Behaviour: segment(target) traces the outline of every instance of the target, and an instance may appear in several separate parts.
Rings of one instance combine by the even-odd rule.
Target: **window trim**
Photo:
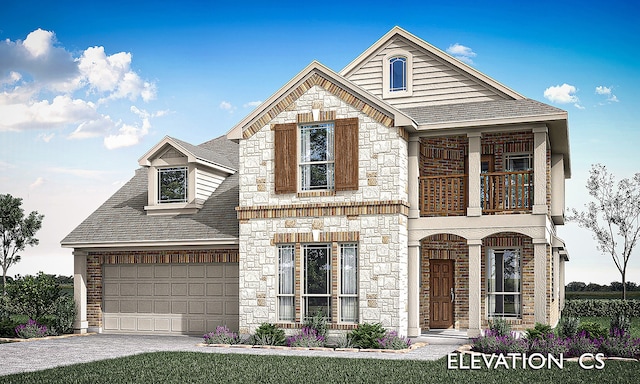
[[[334,191],[336,190],[335,185],[336,179],[335,175],[336,171],[335,166],[336,160],[335,147],[335,136],[336,126],[335,121],[326,121],[324,122],[318,122],[302,123],[297,125],[297,139],[298,143],[297,164],[297,187],[299,192]],[[322,126],[323,125],[327,125],[326,130],[331,133],[328,139],[328,147],[333,145],[333,148],[328,148],[328,154],[331,159],[320,161],[309,161],[303,162],[303,130],[306,127]],[[326,188],[312,188],[310,185],[305,188],[303,174],[303,167],[306,166],[318,165],[321,164],[327,164],[327,183]]]
[[[411,53],[403,49],[396,49],[389,50],[382,60],[383,71],[382,86],[382,95],[384,99],[405,97],[409,97],[413,95],[413,62]],[[390,88],[391,84],[391,71],[390,67],[392,59],[400,57],[405,59],[406,90],[396,90],[392,91]]]
[[[359,251],[357,243],[340,243],[338,246],[338,265],[339,280],[338,299],[338,318],[340,323],[358,323],[359,321],[359,276]],[[347,294],[343,293],[344,283],[344,269],[343,250],[347,247],[355,248],[355,293],[351,293]],[[343,311],[343,299],[355,299],[355,318],[346,320],[345,319]]]
[[[297,278],[296,257],[296,249],[295,244],[279,244],[277,247],[277,264],[278,280],[276,298],[277,318],[279,322],[290,322],[292,323],[296,321],[296,282]],[[289,294],[288,293],[284,294],[280,292],[282,285],[282,275],[281,264],[282,266],[281,251],[285,249],[291,251],[293,254],[292,260],[293,264],[292,273],[293,293]],[[284,297],[293,298],[293,313],[291,318],[282,318],[280,299]]]
[[[522,247],[488,247],[486,250],[486,260],[485,285],[486,289],[485,300],[486,300],[485,305],[487,318],[504,318],[521,319],[523,310],[522,294],[523,280],[522,270],[523,252]],[[492,262],[491,264],[492,253],[497,252],[495,251],[504,253],[506,251],[518,251],[518,269],[519,283],[517,292],[499,291],[490,291],[491,269]],[[503,308],[502,313],[492,313],[490,306],[490,296],[495,296],[497,295],[503,295],[501,296],[511,295],[519,298],[519,308],[514,308],[517,312],[513,314],[506,314]],[[504,275],[502,279],[504,283]]]
[[[189,201],[189,166],[167,166],[165,167],[160,167],[156,168],[156,194],[156,204],[160,205],[173,204],[183,204]],[[184,174],[184,198],[180,199],[168,200],[161,200],[162,177],[162,173],[169,171],[182,171]]]
[[[301,249],[302,273],[300,285],[301,285],[302,309],[301,319],[304,320],[314,315],[313,313],[308,313],[308,298],[326,298],[327,302],[327,311],[326,316],[329,320],[330,324],[334,322],[332,314],[332,303],[334,295],[332,291],[334,278],[336,278],[332,272],[333,267],[332,263],[333,255],[333,248],[331,243],[307,243],[301,245]],[[327,261],[328,269],[326,273],[326,277],[327,293],[323,294],[317,293],[308,293],[307,290],[307,255],[306,250],[309,248],[315,248],[319,249],[324,248],[327,250]]]

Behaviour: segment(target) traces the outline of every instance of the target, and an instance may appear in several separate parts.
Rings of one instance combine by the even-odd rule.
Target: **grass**
[[[580,321],[581,323],[589,321],[595,322],[607,329],[609,329],[611,319],[607,317],[580,317]],[[630,319],[630,333],[632,338],[640,338],[640,317],[635,317]]]
[[[595,382],[602,383],[637,383],[638,363],[614,361],[606,361],[604,370],[584,370],[576,363],[565,362],[564,369],[506,369],[470,371],[466,370],[448,370],[446,358],[434,361],[387,360],[281,356],[266,356],[187,352],[156,352],[121,358],[8,376],[0,376],[0,383],[133,383],[279,383],[370,383],[374,382],[403,383],[540,383],[544,382],[573,383]]]
[[[565,299],[569,300],[578,299],[622,299],[622,292],[611,291],[599,292],[584,291],[578,292],[571,292],[565,291]],[[640,291],[627,291],[627,299],[632,300],[640,300]]]

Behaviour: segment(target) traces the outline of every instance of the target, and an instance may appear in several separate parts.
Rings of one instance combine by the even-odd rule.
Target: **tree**
[[[622,281],[622,298],[626,299],[627,286],[626,281],[627,266],[634,247],[637,243],[640,232],[640,173],[636,173],[632,179],[622,179],[617,184],[617,189],[615,189],[614,177],[602,164],[594,164],[590,171],[590,176],[586,186],[589,194],[594,200],[585,205],[587,209],[585,213],[572,208],[568,220],[577,222],[579,226],[590,230],[598,244],[598,248],[602,253],[610,255],[621,275]]]
[[[566,285],[566,290],[570,292],[575,292],[584,291],[586,286],[587,285],[583,282],[577,282],[573,281],[575,282],[570,282],[570,283]]]
[[[36,232],[41,228],[42,222],[44,216],[35,211],[31,212],[26,218],[24,215],[24,211],[21,207],[23,199],[14,197],[9,194],[4,195],[0,194],[0,230],[2,233],[2,253],[0,261],[0,265],[3,271],[3,295],[6,294],[6,276],[8,268],[14,264],[20,261],[21,257],[18,253],[24,250],[27,245],[34,246],[38,244],[39,240],[34,237]]]

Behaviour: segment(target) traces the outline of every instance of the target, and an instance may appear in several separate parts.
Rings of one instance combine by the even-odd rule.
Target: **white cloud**
[[[577,89],[575,86],[564,83],[563,85],[552,86],[548,88],[544,91],[544,97],[552,102],[562,104],[573,103],[576,108],[581,109],[585,109],[580,103],[579,99],[576,95]]]
[[[619,100],[616,95],[612,93],[613,87],[599,86],[598,85],[595,89],[595,93],[599,95],[607,96],[606,100],[610,102],[619,102]]]
[[[0,74],[6,77],[0,78],[0,131],[21,131],[33,129],[65,129],[76,127],[68,138],[81,139],[99,136],[109,137],[108,143],[117,143],[123,135],[130,137],[128,142],[132,143],[131,137],[143,137],[148,131],[149,121],[142,119],[141,128],[137,128],[134,121],[123,122],[117,117],[117,123],[100,111],[115,100],[141,100],[148,102],[156,97],[157,89],[154,83],[144,79],[132,69],[132,53],[122,52],[109,55],[102,46],[89,47],[78,55],[69,51],[58,43],[54,32],[38,29],[27,35],[26,39],[12,41],[8,39],[0,42]],[[42,134],[41,139],[54,137]],[[137,134],[130,136],[136,130]]]
[[[29,185],[29,189],[33,189],[37,188],[41,186],[45,183],[45,181],[43,177],[38,177],[33,183]]]
[[[256,101],[252,101],[244,104],[243,107],[246,108],[252,107],[256,107],[262,103],[262,101],[258,101],[260,100]]]
[[[53,138],[56,135],[53,133],[48,133],[50,134],[42,133],[37,136],[37,140],[41,140],[45,142],[45,143],[49,143]]]
[[[122,124],[118,130],[117,134],[110,135],[104,138],[104,144],[106,148],[111,150],[136,145],[148,134],[151,127],[150,118],[156,116],[156,114],[151,114],[144,110],[141,110],[134,106],[132,106],[130,110],[142,119],[142,126],[140,127],[126,124]],[[164,110],[159,113],[164,115]]]
[[[468,64],[474,64],[472,58],[478,55],[470,48],[465,46],[458,43],[449,46],[446,51],[453,56],[459,60],[464,62]]]
[[[222,101],[219,105],[219,108],[225,110],[231,110],[233,108],[232,104],[226,101]]]

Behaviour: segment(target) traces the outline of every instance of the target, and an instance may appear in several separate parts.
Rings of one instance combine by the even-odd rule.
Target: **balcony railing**
[[[480,174],[480,203],[484,214],[490,214],[512,212],[527,212],[531,210],[533,199],[533,171],[519,171],[515,172],[493,172]],[[466,215],[468,186],[466,174],[455,174],[436,176],[420,177],[420,211],[422,216],[457,216]]]

